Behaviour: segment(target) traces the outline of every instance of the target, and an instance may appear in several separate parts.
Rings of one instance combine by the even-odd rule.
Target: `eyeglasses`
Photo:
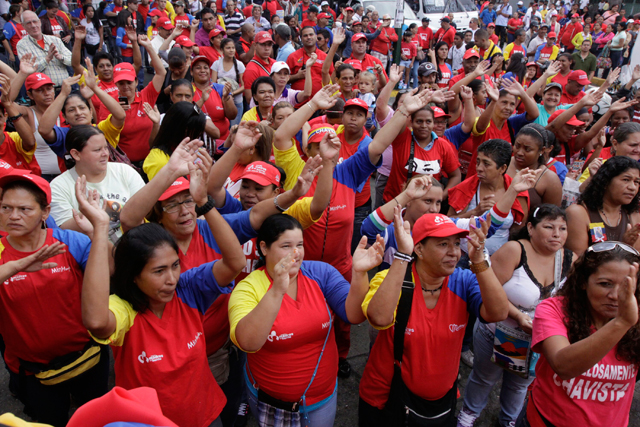
[[[186,208],[190,209],[196,206],[196,202],[191,198],[190,198],[181,202],[177,202],[173,203],[167,205],[162,208],[164,212],[169,213],[175,213],[179,211],[181,207],[183,204]]]
[[[640,253],[636,249],[629,245],[625,243],[617,241],[611,241],[607,242],[603,242],[597,243],[591,246],[587,250],[587,252],[596,252],[596,253],[614,250],[614,249],[619,248],[623,249],[627,252],[635,255],[640,257]]]

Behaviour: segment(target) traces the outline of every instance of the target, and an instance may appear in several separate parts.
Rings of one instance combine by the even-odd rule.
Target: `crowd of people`
[[[71,5],[55,0],[0,0],[0,14],[5,19],[0,81],[0,267],[0,349],[9,377],[8,391],[24,405],[24,414],[34,421],[56,427],[123,425],[230,427],[246,425],[250,413],[261,427],[333,427],[340,398],[339,378],[350,377],[351,325],[368,322],[370,346],[359,389],[358,426],[473,426],[501,379],[499,426],[627,426],[640,360],[637,281],[640,273],[640,67],[628,64],[640,22],[626,17],[621,4],[560,1],[510,5],[509,0],[478,2],[478,15],[463,32],[451,16],[442,16],[435,34],[427,17],[397,33],[391,16],[358,4],[285,0],[207,1],[127,0]],[[19,425],[20,420],[5,413],[0,425]],[[472,368],[468,379],[460,375],[460,362]]]

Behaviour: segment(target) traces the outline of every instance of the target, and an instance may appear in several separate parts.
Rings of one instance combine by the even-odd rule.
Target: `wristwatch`
[[[486,252],[484,255],[484,260],[479,263],[473,263],[470,259],[469,264],[470,269],[474,274],[478,274],[490,268],[489,260],[489,256]]]
[[[198,216],[202,216],[209,212],[210,211],[215,207],[215,202],[212,196],[209,195],[207,201],[204,205],[200,206],[196,206],[196,215]]]

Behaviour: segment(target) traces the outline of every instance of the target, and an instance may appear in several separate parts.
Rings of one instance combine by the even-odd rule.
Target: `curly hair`
[[[582,192],[577,201],[578,204],[583,203],[590,211],[597,211],[602,209],[604,196],[612,179],[622,174],[630,169],[636,169],[640,171],[640,165],[637,161],[625,156],[615,156],[604,163],[593,177],[584,192]],[[640,192],[638,192],[630,203],[626,205],[622,205],[622,209],[629,215],[638,211],[640,204],[639,200],[640,196]]]
[[[570,343],[574,343],[591,336],[594,322],[590,309],[590,304],[586,291],[586,285],[591,275],[595,273],[601,265],[614,261],[640,262],[640,257],[617,246],[615,249],[601,252],[587,251],[575,262],[569,273],[565,284],[558,292],[558,296],[563,296],[564,325],[567,329]],[[618,343],[616,354],[618,358],[640,366],[640,322],[630,328]],[[640,286],[635,290],[635,297],[640,301]]]

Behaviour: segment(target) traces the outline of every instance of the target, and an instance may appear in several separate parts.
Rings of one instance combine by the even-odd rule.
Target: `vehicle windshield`
[[[378,12],[381,19],[384,14],[389,14],[393,18],[395,18],[396,2],[388,2],[372,1],[368,2],[366,1],[362,3],[365,9],[366,9],[368,5],[373,5]],[[413,10],[405,4],[404,13],[404,20],[416,20],[418,19]],[[472,1],[468,0],[466,1]]]
[[[424,0],[424,14],[438,13],[440,14],[464,12],[471,12],[477,10],[472,0]]]

